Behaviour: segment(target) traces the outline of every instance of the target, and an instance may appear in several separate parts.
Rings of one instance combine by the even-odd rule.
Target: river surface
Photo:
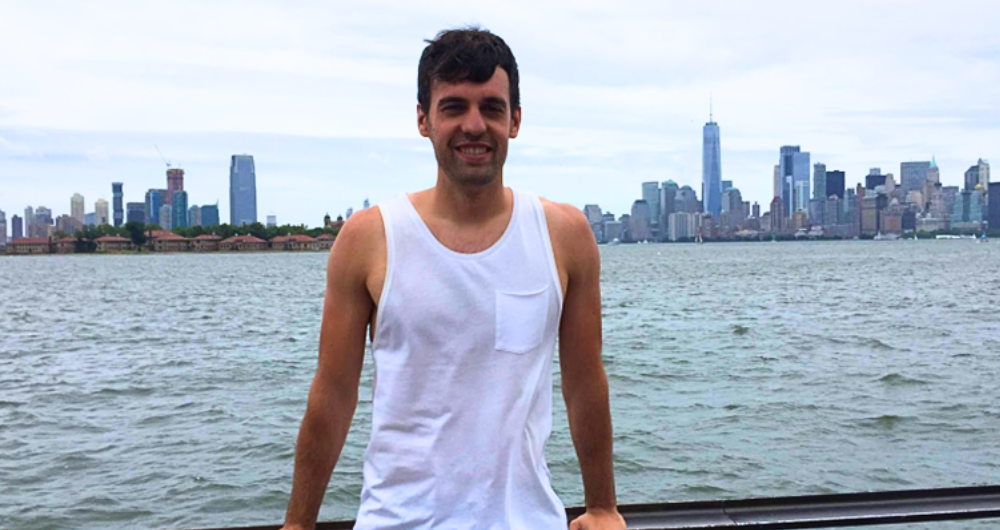
[[[601,248],[606,367],[611,389],[619,502],[633,503],[972,485],[1000,483],[1000,245],[961,241],[898,241],[616,246]],[[295,439],[315,367],[326,263],[323,253],[0,257],[0,529],[202,528],[281,523],[290,492]],[[354,518],[361,484],[361,460],[369,429],[372,370],[369,354],[362,380],[361,402],[342,457],[329,486],[320,520]],[[556,399],[554,432],[547,449],[554,487],[567,505],[582,505],[582,487],[561,400]],[[995,528],[1000,520],[910,526],[916,528]]]

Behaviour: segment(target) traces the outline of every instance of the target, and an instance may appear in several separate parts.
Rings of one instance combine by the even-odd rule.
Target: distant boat
[[[620,242],[619,238],[613,238],[614,239],[607,244],[614,246],[617,245],[620,245],[621,242]]]
[[[703,243],[703,240],[701,235],[699,233],[696,237],[696,243],[700,244]]]
[[[879,231],[873,239],[877,241],[893,241],[899,239],[899,234],[892,233],[884,234]]]
[[[982,243],[988,243],[989,241],[985,233],[986,232],[982,233],[980,238],[977,241],[977,242]]]

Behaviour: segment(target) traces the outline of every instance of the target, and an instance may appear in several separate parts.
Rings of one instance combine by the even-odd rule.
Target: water
[[[611,386],[619,502],[631,503],[995,484],[1000,476],[1000,395],[995,384],[1000,378],[1000,246],[957,241],[617,246],[602,248],[606,366]],[[290,492],[295,438],[315,365],[325,272],[325,254],[0,257],[0,529],[197,528],[280,523]],[[370,423],[371,365],[363,373],[360,407],[319,517],[323,520],[354,518],[361,481],[361,458]],[[582,488],[561,402],[556,403],[554,434],[547,449],[555,488],[567,505],[582,505]],[[933,525],[954,530],[995,527],[996,520]]]

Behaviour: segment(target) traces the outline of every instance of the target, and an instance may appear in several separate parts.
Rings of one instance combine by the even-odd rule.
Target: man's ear
[[[512,139],[516,138],[518,134],[522,116],[522,109],[520,106],[511,114],[511,124],[509,136]]]
[[[421,104],[419,102],[417,105],[417,109],[418,129],[421,136],[426,137],[430,137],[430,126],[429,122],[428,117],[424,111]]]

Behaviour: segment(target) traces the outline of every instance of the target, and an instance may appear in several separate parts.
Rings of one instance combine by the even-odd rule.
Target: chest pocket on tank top
[[[548,286],[541,289],[527,292],[516,292],[496,291],[495,350],[518,354],[524,354],[538,347],[542,342],[547,325],[549,297]]]

